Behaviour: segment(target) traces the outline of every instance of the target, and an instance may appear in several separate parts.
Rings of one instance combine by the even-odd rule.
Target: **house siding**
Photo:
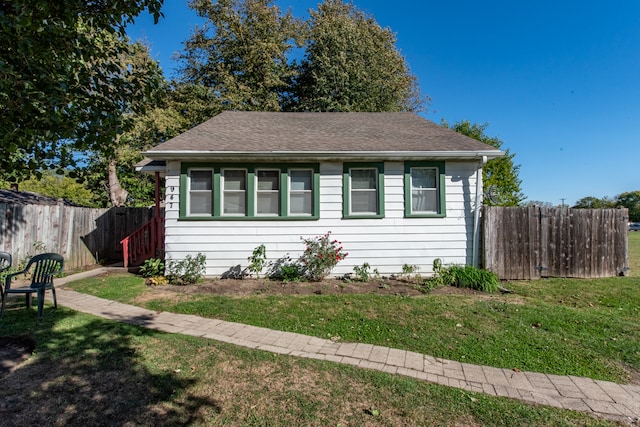
[[[268,260],[275,260],[288,254],[295,259],[302,253],[304,245],[301,239],[316,236],[331,231],[334,238],[342,242],[345,250],[350,255],[333,270],[334,276],[353,272],[353,267],[367,263],[384,275],[401,273],[403,264],[417,265],[421,274],[431,274],[434,259],[439,258],[446,264],[471,264],[474,197],[477,162],[446,161],[446,218],[405,218],[404,199],[404,162],[384,162],[385,217],[378,219],[343,219],[342,162],[320,162],[320,218],[316,220],[267,220],[229,220],[179,221],[180,162],[171,161],[167,163],[166,190],[166,223],[165,248],[167,260],[183,260],[187,255],[206,254],[206,276],[220,276],[234,266],[248,267],[247,259],[258,245],[265,244]]]

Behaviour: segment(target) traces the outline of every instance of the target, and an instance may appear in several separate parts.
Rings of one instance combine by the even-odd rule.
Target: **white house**
[[[404,264],[418,266],[423,274],[431,273],[434,259],[439,258],[446,264],[476,264],[478,251],[478,216],[482,190],[482,168],[486,161],[505,154],[495,148],[435,124],[412,113],[317,113],[223,112],[204,123],[143,153],[152,161],[139,170],[157,170],[158,164],[166,178],[165,219],[165,255],[167,260],[182,260],[188,255],[206,254],[206,276],[220,276],[237,266],[248,266],[247,259],[257,246],[264,243],[268,260],[275,260],[286,255],[296,258],[303,252],[302,238],[317,236],[330,231],[349,254],[332,272],[337,275],[353,272],[353,267],[368,263],[382,274],[400,273]]]

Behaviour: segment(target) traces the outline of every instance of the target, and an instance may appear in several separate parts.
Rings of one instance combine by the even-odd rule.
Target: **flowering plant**
[[[300,261],[304,268],[305,275],[309,281],[320,281],[330,274],[333,268],[349,254],[343,251],[342,243],[334,239],[332,241],[330,237],[330,231],[322,235],[306,239],[302,238],[305,244],[305,249]]]

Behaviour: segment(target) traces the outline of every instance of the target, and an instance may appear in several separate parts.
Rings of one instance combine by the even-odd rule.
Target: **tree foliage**
[[[131,104],[131,100],[141,99],[149,86],[148,77],[121,60],[129,54],[132,47],[124,38],[124,27],[146,9],[158,20],[163,0],[124,0],[117,2],[71,0],[59,1],[37,0],[0,1],[0,136],[4,154],[0,160],[0,167],[5,177],[12,180],[38,172],[44,168],[63,167],[74,162],[74,152],[111,145],[117,134],[127,127],[126,117],[122,114]]]
[[[296,72],[288,61],[287,54],[296,44],[299,39],[302,28],[301,22],[289,13],[283,14],[273,0],[221,0],[214,2],[210,0],[192,0],[190,6],[200,16],[207,19],[203,27],[198,27],[186,42],[184,52],[179,56],[183,63],[182,73],[185,81],[211,88],[216,93],[225,109],[232,109],[250,111],[279,111],[283,97],[288,89],[288,83]]]
[[[483,181],[484,191],[489,197],[485,197],[485,204],[501,206],[518,206],[524,201],[524,196],[521,190],[521,181],[518,176],[520,165],[515,165],[514,160],[515,155],[506,148],[504,156],[495,159],[489,160],[483,170]],[[450,128],[455,131],[475,139],[498,149],[502,149],[503,141],[496,137],[490,137],[484,133],[489,123],[482,124],[472,123],[463,120],[454,124]],[[449,125],[444,121],[442,126],[449,127]]]
[[[620,193],[612,199],[607,197],[599,198],[592,196],[587,196],[579,199],[572,208],[627,208],[629,213],[629,221],[634,222],[640,222],[640,190]]]
[[[107,173],[110,160],[116,160],[116,171],[121,185],[128,193],[127,204],[134,206],[147,206],[153,203],[155,195],[154,176],[135,172],[135,164],[142,160],[142,152],[183,132],[212,117],[221,111],[220,104],[211,90],[202,86],[163,81],[150,99],[144,112],[131,116],[132,128],[120,136],[120,145],[110,153],[97,152],[90,156],[90,160],[80,172],[95,196],[94,202],[101,206],[109,206],[108,188],[109,182]]]
[[[390,29],[381,27],[375,20],[351,4],[338,0],[325,0],[305,23],[294,17],[288,12],[283,14],[273,0],[192,0],[190,5],[207,23],[196,29],[185,44],[185,50],[181,55],[183,81],[212,88],[224,109],[254,111],[419,111],[425,108],[428,100],[420,95],[417,79],[410,73],[404,58],[395,46],[396,38]],[[295,60],[296,46],[305,48],[302,61]]]
[[[19,191],[25,191],[35,193],[53,198],[62,199],[78,205],[91,207],[94,206],[92,193],[86,186],[67,176],[57,174],[52,171],[46,171],[38,178],[34,176],[20,183]],[[0,184],[0,188],[9,188],[9,183],[4,182]]]
[[[301,111],[341,111],[345,112],[418,111],[426,107],[427,99],[421,97],[416,77],[411,74],[403,57],[395,45],[396,35],[388,28],[382,28],[373,17],[356,8],[352,3],[346,3],[341,0],[325,0],[315,12],[311,10],[305,56],[300,67],[300,73],[293,86],[293,97],[290,101],[289,109]]]
[[[616,207],[616,201],[606,197],[600,198],[590,196],[579,199],[572,208],[585,209],[613,208]]]
[[[627,208],[629,213],[629,220],[632,222],[640,222],[640,191],[636,190],[637,191],[626,192],[619,194],[616,198],[616,207],[622,207]]]

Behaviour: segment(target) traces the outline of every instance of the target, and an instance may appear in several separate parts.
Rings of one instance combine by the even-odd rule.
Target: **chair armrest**
[[[12,278],[17,276],[26,274],[28,272],[28,268],[24,270],[19,272],[15,272],[7,275],[5,277],[5,287],[9,287],[10,283]]]

